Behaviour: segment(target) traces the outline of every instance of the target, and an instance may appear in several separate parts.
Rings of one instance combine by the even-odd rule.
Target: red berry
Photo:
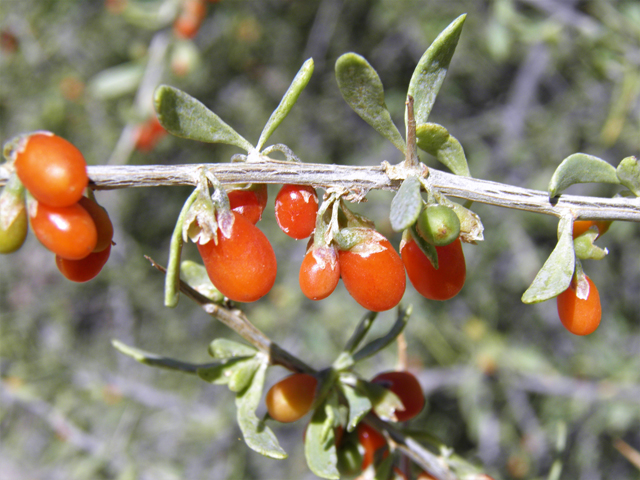
[[[30,136],[27,140],[23,150],[17,153],[15,164],[16,171],[20,179],[26,188],[39,202],[56,207],[68,206],[77,202],[88,184],[88,179],[85,160],[81,152],[72,144],[66,140],[52,134],[38,133]]]
[[[183,0],[182,10],[174,22],[173,29],[176,36],[180,38],[186,39],[195,37],[206,15],[206,7],[203,0]]]
[[[77,202],[88,212],[96,226],[97,234],[97,241],[93,252],[100,252],[111,246],[114,231],[113,230],[113,226],[106,210],[94,201],[84,196]]]
[[[389,371],[377,375],[370,382],[378,384],[389,390],[398,396],[404,406],[404,410],[398,410],[394,412],[398,421],[406,421],[414,417],[423,409],[425,402],[424,394],[420,385],[415,376],[408,372],[404,371]]]
[[[212,240],[203,245],[198,244],[198,248],[211,281],[221,293],[232,300],[242,302],[251,302],[257,300],[267,294],[275,282],[277,266],[275,254],[266,236],[256,227],[244,217],[236,212],[232,212],[234,221],[228,238],[218,229],[218,245]]]
[[[398,305],[403,296],[406,285],[406,280],[404,268],[401,258],[385,237],[373,230],[368,229],[369,233],[368,239],[347,251],[339,250],[339,260],[341,275],[346,288],[352,297],[363,307],[376,312],[388,310]]]
[[[359,442],[363,446],[364,452],[361,469],[364,470],[370,465],[374,463],[376,452],[380,449],[386,447],[387,443],[385,437],[375,429],[364,423],[359,423],[357,429]],[[383,455],[385,458],[388,454],[387,450]]]
[[[318,209],[318,198],[314,189],[310,186],[290,185],[283,185],[276,198],[275,203],[275,213],[277,222],[284,233],[295,239],[299,239],[308,238],[313,232],[315,228],[316,216]]]
[[[267,393],[265,401],[270,416],[277,421],[284,423],[288,423],[293,422],[301,418],[309,412],[314,400],[317,383],[317,379],[309,374],[298,373],[289,376],[272,386]]]
[[[569,288],[562,293],[557,298],[557,308],[560,319],[565,328],[570,332],[576,335],[587,335],[595,331],[599,325],[601,318],[601,307],[599,293],[597,288],[590,278],[585,276],[589,285],[589,292],[587,298],[583,300],[577,297],[576,286],[573,281]]]
[[[97,232],[96,227],[89,213],[78,203],[64,207],[54,207],[38,202],[34,216],[30,217],[32,229],[40,242],[51,251],[63,258],[77,260],[87,257],[94,249],[97,243]]]
[[[56,255],[56,264],[60,272],[68,279],[75,282],[86,282],[96,277],[100,272],[110,256],[111,245],[108,245],[105,249],[98,252],[92,252],[87,257],[77,260],[69,260]]]
[[[573,238],[580,236],[593,226],[597,228],[599,236],[607,232],[611,224],[611,221],[602,221],[585,220],[581,221],[575,221],[573,225]]]
[[[163,126],[160,123],[157,117],[153,116],[144,123],[138,126],[136,132],[136,137],[135,148],[140,151],[145,152],[149,152],[153,150],[157,144],[167,133]]]
[[[466,265],[460,240],[459,238],[450,244],[442,247],[435,246],[438,257],[439,268],[436,270],[426,256],[420,249],[413,239],[405,243],[401,247],[402,258],[409,278],[415,289],[425,298],[433,300],[447,300],[458,294],[464,285],[466,274]]]
[[[268,196],[266,184],[257,184],[250,189],[231,190],[228,194],[230,204],[230,208],[235,211],[246,217],[249,221],[255,225],[261,218],[266,205]]]
[[[299,281],[302,292],[308,298],[312,300],[321,300],[329,296],[335,289],[340,278],[340,266],[338,260],[338,256],[335,248],[331,246],[321,246],[316,248],[312,247],[306,254],[301,265],[299,275]]]

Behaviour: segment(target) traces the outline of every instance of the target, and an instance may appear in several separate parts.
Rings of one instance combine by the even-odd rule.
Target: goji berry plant
[[[636,159],[640,84],[635,57],[640,11],[630,3],[542,6],[534,2],[491,2],[485,12],[456,1],[440,12],[418,2],[270,2],[268,6],[198,0],[106,1],[103,9],[83,6],[73,22],[36,22],[37,18],[67,19],[65,11],[12,10],[0,24],[3,40],[0,61],[7,89],[0,93],[4,161],[0,170],[0,279],[2,368],[3,450],[19,459],[1,462],[13,476],[40,478],[38,468],[69,478],[300,478],[304,477],[381,479],[598,478],[631,478],[640,445],[637,289],[640,168]],[[30,429],[27,415],[39,417],[37,463],[26,465],[22,439]],[[63,25],[78,25],[87,41],[52,56],[46,31],[66,46],[74,32]],[[109,59],[81,51],[80,46],[108,51]],[[54,85],[34,92],[27,78]],[[478,59],[501,67],[483,69]]]

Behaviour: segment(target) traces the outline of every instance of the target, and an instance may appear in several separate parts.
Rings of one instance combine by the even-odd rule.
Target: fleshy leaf
[[[373,323],[377,317],[377,312],[367,312],[363,317],[357,326],[347,343],[344,351],[349,353],[353,353],[365,336],[373,324]]]
[[[417,125],[426,123],[440,88],[448,71],[449,65],[458,42],[464,22],[466,18],[466,13],[457,18],[444,30],[438,36],[424,53],[415,69],[410,82],[407,94],[414,98],[414,114]],[[407,113],[405,109],[405,123],[407,118]]]
[[[572,221],[570,217],[564,217],[560,219],[558,230],[558,243],[541,269],[536,276],[532,283],[522,296],[522,301],[527,304],[542,302],[557,296],[569,287],[574,271],[576,262],[572,234]]]
[[[316,409],[306,431],[305,442],[305,454],[308,466],[313,473],[321,478],[334,479],[339,479],[340,477],[337,467],[337,455],[335,443],[335,436],[333,427],[334,419],[330,412],[331,407],[328,403],[324,403]]]
[[[345,100],[357,114],[373,127],[403,153],[405,152],[405,143],[400,133],[392,120],[385,103],[383,85],[375,69],[360,55],[353,53],[346,53],[339,57],[335,66],[335,70],[338,86]]]
[[[348,419],[346,429],[350,432],[354,430],[357,425],[372,408],[372,404],[368,397],[358,390],[350,385],[341,384],[341,389],[348,403],[349,408],[348,415]]]
[[[631,156],[623,159],[617,167],[616,172],[621,184],[623,185],[633,192],[636,197],[640,197],[640,164],[635,156]]]
[[[145,65],[138,62],[129,62],[101,71],[89,80],[87,88],[89,93],[95,98],[103,100],[116,98],[135,91],[143,77],[145,69]]]
[[[257,351],[254,347],[223,338],[218,338],[211,342],[208,348],[209,354],[216,359],[227,359],[237,357],[249,357],[255,355]]]
[[[470,176],[468,164],[463,148],[457,139],[449,134],[446,128],[438,124],[432,123],[423,123],[416,126],[416,134],[417,144],[421,149],[434,156],[453,173],[457,175]]]
[[[581,260],[589,259],[600,260],[604,258],[608,253],[607,248],[603,249],[594,244],[594,241],[598,238],[599,232],[593,227],[575,239],[574,240],[574,248],[576,257]]]
[[[204,381],[214,384],[223,385],[228,384],[232,375],[237,369],[241,368],[249,362],[255,363],[252,357],[237,357],[221,363],[216,363],[198,368],[196,373]]]
[[[197,373],[198,369],[212,366],[212,364],[193,364],[162,356],[131,347],[117,340],[112,340],[112,346],[122,353],[145,365],[180,371],[193,374]]]
[[[371,402],[373,410],[378,417],[386,421],[397,421],[395,414],[396,410],[400,411],[404,410],[404,406],[399,397],[390,390],[380,385],[373,383],[360,381],[357,388],[362,390],[364,394],[368,397]]]
[[[292,109],[301,93],[309,82],[314,69],[314,64],[313,59],[309,58],[299,70],[277,108],[276,108],[267,122],[262,132],[257,144],[256,149],[260,151],[268,139]]]
[[[423,202],[420,193],[421,184],[418,178],[414,175],[410,175],[405,179],[391,202],[390,211],[390,220],[393,230],[398,231],[404,230],[415,223],[421,211]]]
[[[549,195],[553,198],[561,193],[568,187],[574,184],[583,183],[609,183],[618,184],[620,183],[614,167],[605,161],[597,157],[581,153],[575,153],[564,159],[555,171],[550,181],[548,188]]]
[[[255,451],[265,456],[276,459],[282,459],[287,457],[286,453],[279,444],[274,432],[260,420],[255,414],[257,408],[261,399],[267,367],[267,363],[262,363],[255,373],[249,387],[236,395],[237,418],[239,426],[243,434],[246,444]]]
[[[181,261],[180,270],[180,276],[187,284],[199,293],[215,303],[219,303],[224,300],[224,296],[211,282],[204,266],[190,260]]]
[[[372,341],[364,346],[360,350],[353,354],[354,361],[357,362],[375,354],[394,341],[404,328],[412,311],[412,306],[405,309],[399,308],[397,319],[387,334]]]
[[[185,138],[210,143],[222,143],[234,145],[247,151],[253,150],[253,146],[237,132],[199,101],[179,89],[165,85],[161,85],[155,89],[154,98],[155,108],[160,122],[165,129],[174,135]]]

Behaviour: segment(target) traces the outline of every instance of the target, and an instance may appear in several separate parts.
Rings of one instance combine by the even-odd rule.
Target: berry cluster
[[[345,432],[345,428],[342,424],[335,428],[335,442],[338,458],[338,468],[341,474],[348,476],[357,475],[383,459],[389,454],[389,446],[385,437],[377,430],[362,421],[353,432]],[[314,376],[303,373],[296,373],[285,378],[271,387],[266,396],[266,404],[269,415],[274,420],[285,423],[293,422],[302,418],[313,408],[318,392],[318,380]],[[425,399],[420,385],[415,376],[405,371],[388,371],[375,376],[370,382],[386,388],[398,397],[404,408],[395,411],[395,420],[402,422],[407,421],[417,416],[424,407]],[[403,473],[397,468],[397,474],[405,478]]]
[[[71,281],[85,282],[95,277],[101,270],[110,255],[113,233],[113,226],[106,211],[92,199],[82,195],[89,185],[85,160],[81,152],[67,140],[47,132],[39,132],[24,137],[13,153],[13,165],[18,178],[30,194],[28,214],[32,230],[40,242],[56,255],[56,264],[61,273]],[[25,237],[27,226],[24,222]]]

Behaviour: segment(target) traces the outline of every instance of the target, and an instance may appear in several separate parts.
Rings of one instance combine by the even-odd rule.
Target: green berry
[[[436,246],[446,246],[453,242],[460,235],[460,222],[455,212],[449,207],[442,205],[432,205],[425,208],[418,217],[417,226],[419,232],[426,241]]]

